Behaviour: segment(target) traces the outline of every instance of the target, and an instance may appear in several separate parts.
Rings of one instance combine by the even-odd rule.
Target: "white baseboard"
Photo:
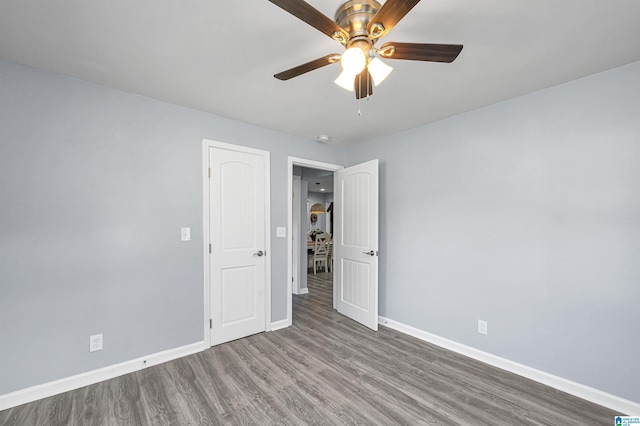
[[[640,413],[640,403],[635,402],[547,373],[474,348],[427,332],[381,316],[378,323],[387,327],[460,354],[538,382],[602,406],[607,407],[621,414],[636,415]]]
[[[301,288],[303,289],[299,289],[298,295],[302,295],[310,293],[309,292],[308,288]]]
[[[206,348],[203,341],[192,344],[160,352],[106,367],[35,386],[8,393],[0,396],[0,411],[40,399],[45,398],[76,389],[143,369],[150,366],[156,365],[202,351]]]
[[[288,319],[284,319],[276,322],[271,323],[271,331],[274,331],[286,328],[290,326],[291,325]]]

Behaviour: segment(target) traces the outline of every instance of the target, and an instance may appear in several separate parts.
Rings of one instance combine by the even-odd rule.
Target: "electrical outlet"
[[[487,321],[479,320],[478,321],[478,333],[485,335],[489,334],[488,333],[488,325]]]
[[[90,352],[98,351],[103,349],[103,334],[96,334],[98,335],[94,335],[90,336]]]

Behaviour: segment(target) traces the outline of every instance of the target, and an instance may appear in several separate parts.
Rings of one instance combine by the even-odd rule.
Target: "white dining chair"
[[[314,247],[313,260],[313,266],[314,274],[316,274],[319,265],[324,264],[325,271],[329,272],[328,271],[328,266],[329,244],[328,240],[323,234],[319,234],[316,238]]]

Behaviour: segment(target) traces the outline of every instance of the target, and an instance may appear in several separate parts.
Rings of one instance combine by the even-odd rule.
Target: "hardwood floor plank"
[[[169,390],[174,390],[174,399],[172,404],[177,407],[177,412],[182,414],[182,422],[187,421],[191,424],[204,425],[214,425],[219,423],[220,419],[220,415],[212,406],[206,395],[204,390],[193,369],[191,360],[187,357],[176,360],[173,362],[165,364],[165,370],[167,373],[164,378],[164,382]]]
[[[138,381],[135,374],[118,377],[117,379],[110,381],[110,386],[114,401],[113,406],[113,412],[118,424],[125,425],[137,425],[141,424],[141,418],[138,403],[140,399],[140,391]]]
[[[333,311],[331,274],[319,273],[308,278],[309,294],[293,297],[293,326],[276,332],[263,333],[210,348],[206,351],[73,391],[0,412],[0,426],[49,425],[107,426],[136,425],[437,425],[499,426],[539,425],[554,426],[567,424],[609,425],[617,413],[535,382],[381,326],[377,333]]]
[[[296,356],[289,359],[290,349],[296,349],[297,345],[286,348],[285,341],[281,341],[277,335],[269,335],[264,338],[269,341],[259,345],[247,345],[246,347],[254,357],[258,367],[271,372],[272,375],[274,371],[282,373],[281,382],[289,382],[289,390],[292,389],[303,397],[308,405],[319,406],[324,410],[324,419],[321,415],[321,424],[344,424],[344,417],[352,419],[353,423],[367,424],[367,418],[356,413],[343,406],[335,396],[332,387],[328,386],[319,374],[321,370],[317,368],[306,368],[311,364],[303,357]],[[282,350],[281,356],[273,357],[274,351],[269,351],[270,356],[265,358],[264,348],[270,349],[269,343],[274,343],[274,345]],[[258,377],[266,377],[270,375],[263,372],[255,371]],[[273,378],[265,384],[269,387]]]
[[[139,372],[140,388],[140,393],[141,401],[145,407],[143,424],[164,425],[175,425],[180,424],[177,409],[176,399],[177,393],[171,389],[171,383],[168,389],[166,385],[169,380],[167,379],[166,364],[160,365],[148,368]]]
[[[32,408],[31,413],[25,413],[25,415],[18,415],[16,424],[61,425],[65,425],[71,422],[70,418],[73,401],[68,393],[64,393],[38,401],[35,404]]]

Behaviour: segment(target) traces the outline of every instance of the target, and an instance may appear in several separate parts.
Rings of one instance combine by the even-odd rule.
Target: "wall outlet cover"
[[[478,333],[485,335],[489,334],[488,333],[488,325],[487,321],[482,320],[478,320]]]
[[[90,336],[90,352],[98,351],[103,349],[103,334],[96,334],[98,335],[94,335]]]

